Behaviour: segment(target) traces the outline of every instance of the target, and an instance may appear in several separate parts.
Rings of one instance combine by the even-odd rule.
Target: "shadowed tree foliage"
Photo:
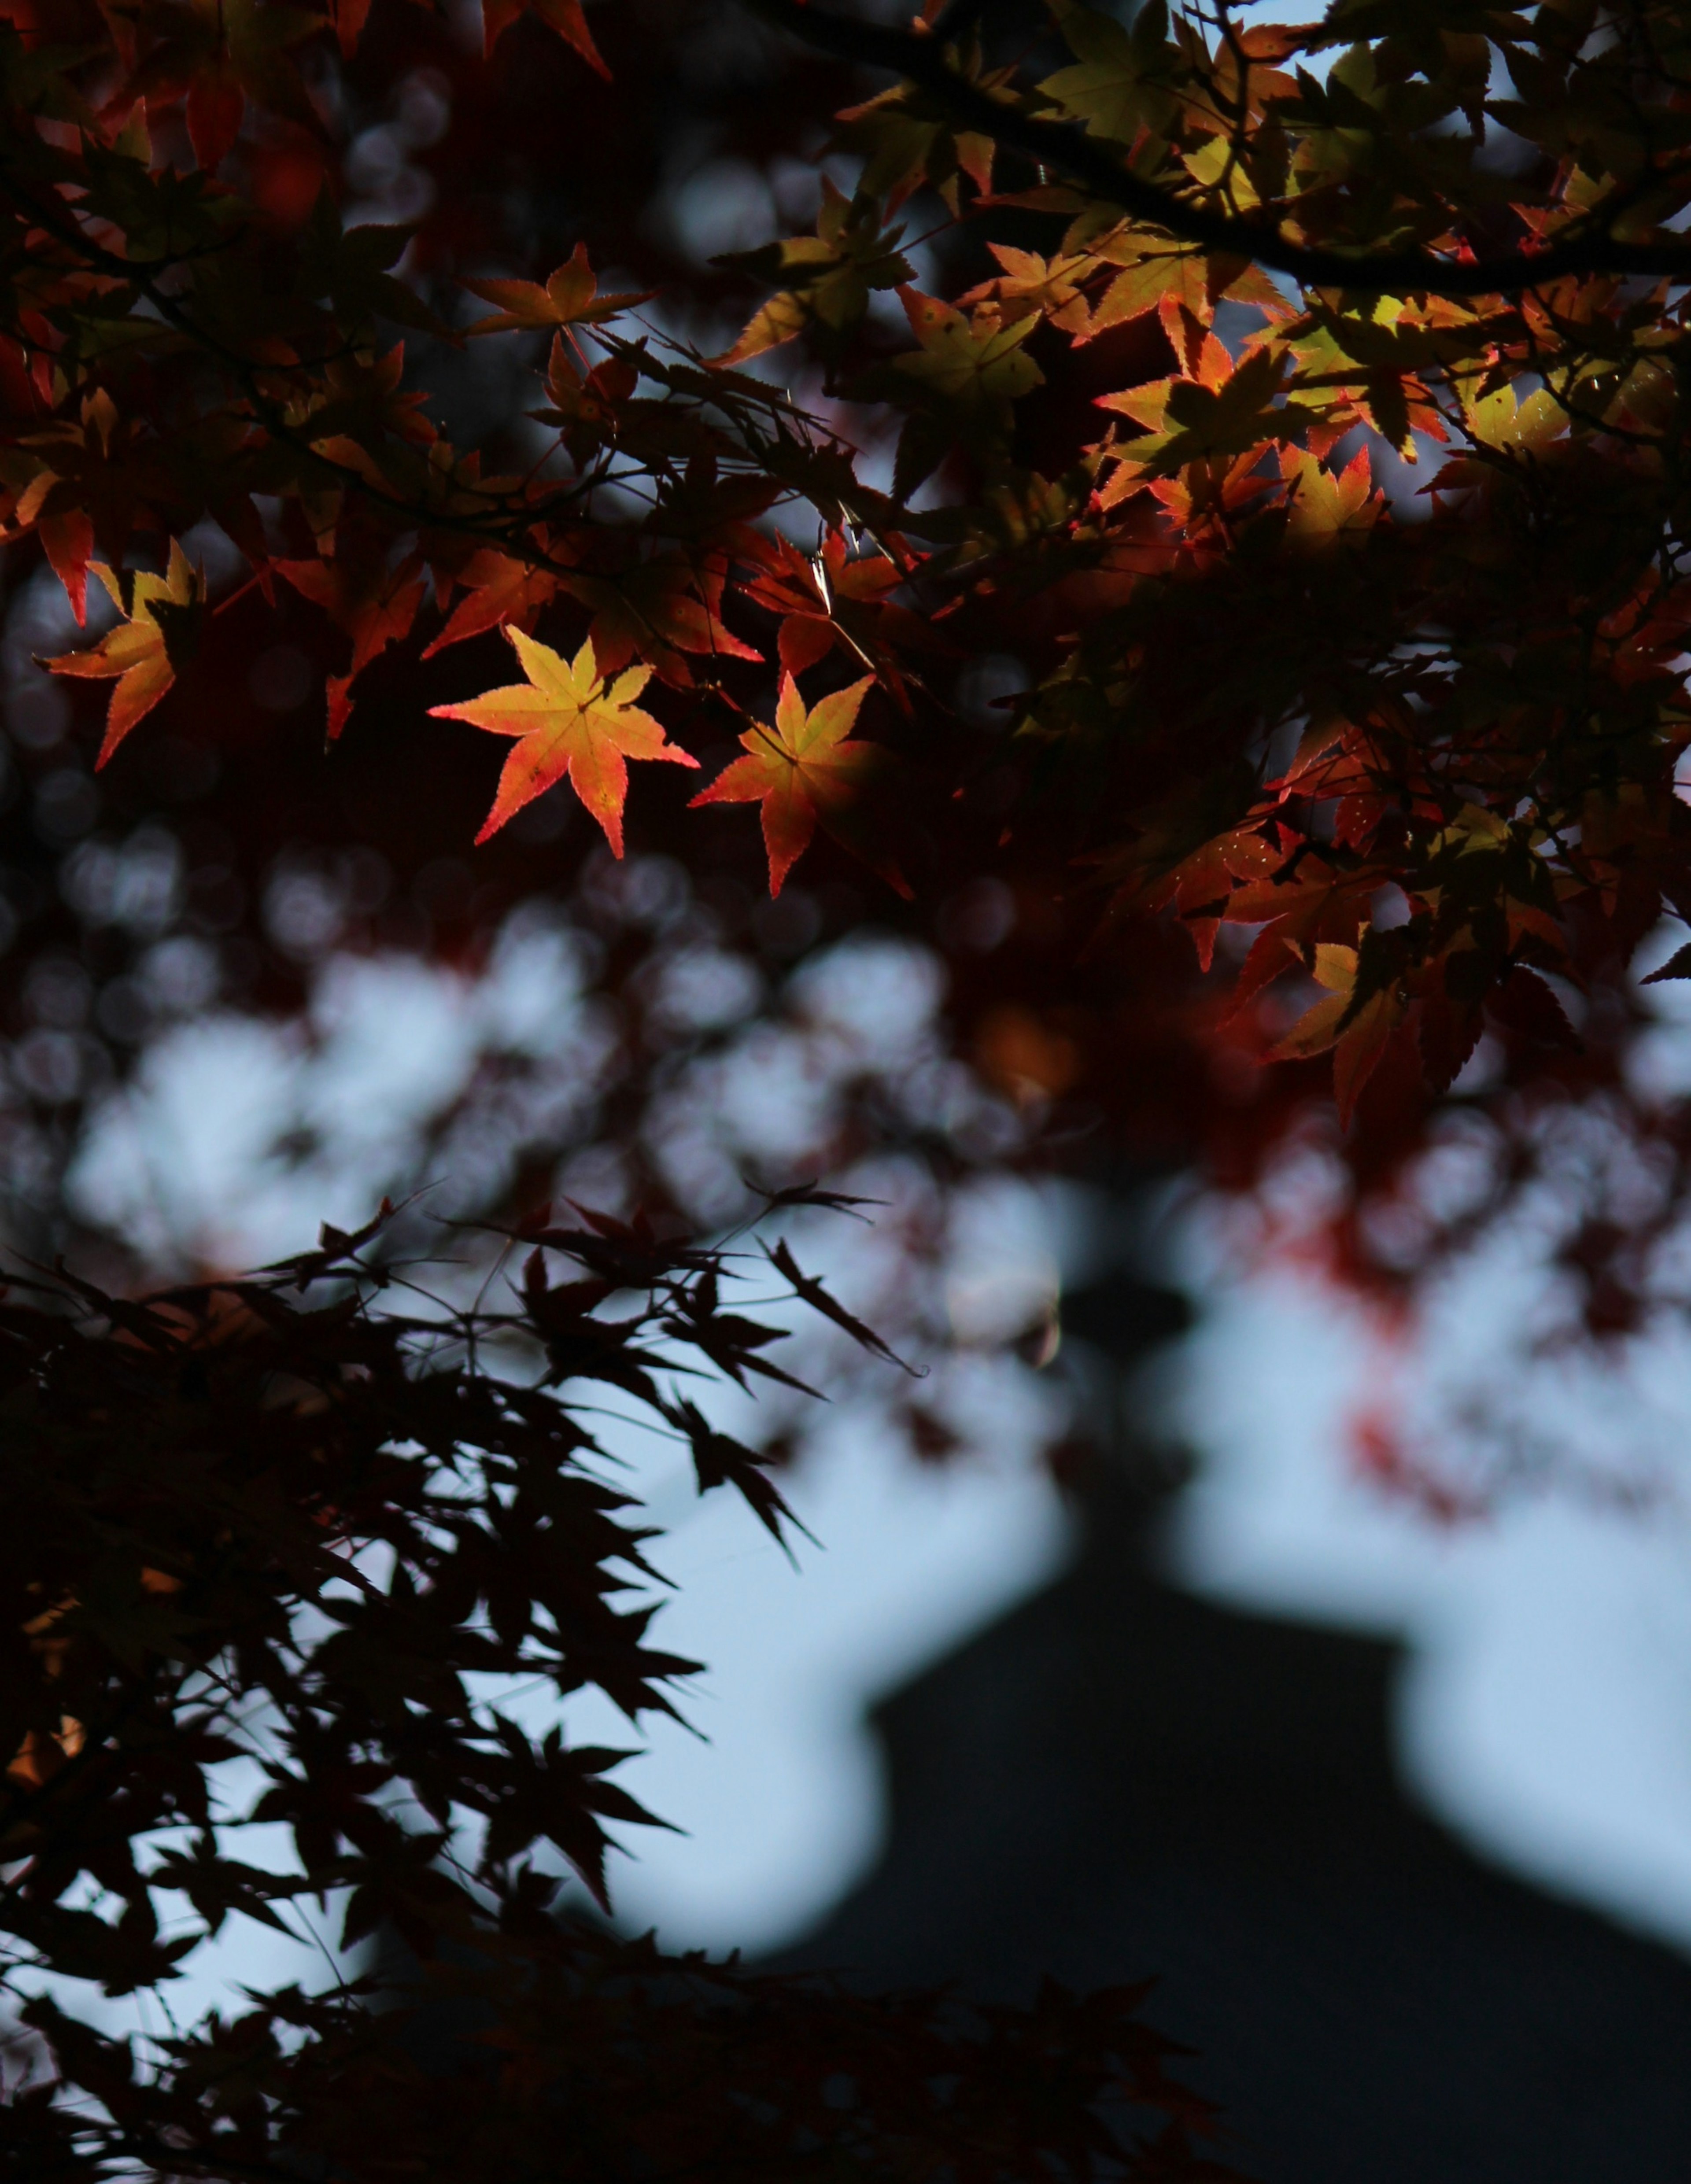
[[[1220,2176],[1189,2151],[1209,2111],[1164,2070],[1167,2044],[1136,2020],[1142,1990],[1078,1999],[1052,1986],[1031,2011],[968,2011],[938,1997],[862,2002],[823,1981],[759,1978],[554,1919],[562,1860],[605,1905],[606,1824],[650,1819],[608,1775],[624,1752],[525,1734],[499,1696],[540,1682],[561,1698],[596,1688],[638,1724],[694,1665],[649,1643],[650,1607],[621,1603],[656,1536],[609,1475],[588,1421],[607,1396],[689,1444],[700,1491],[730,1484],[778,1538],[791,1518],[762,1462],[706,1420],[677,1383],[689,1360],[734,1380],[782,1375],[766,1353],[781,1330],[718,1301],[732,1257],[601,1217],[572,1228],[530,1223],[521,1279],[504,1309],[433,1303],[376,1252],[380,1223],[258,1276],[120,1301],[70,1279],[18,1281],[0,1306],[8,1768],[0,1795],[6,1983],[23,2001],[8,2047],[7,2176],[400,2176],[814,2175],[1006,2176],[1042,2158],[1067,2175]],[[252,1996],[234,2015],[148,2041],[105,2035],[64,2007],[64,1980],[166,1997],[173,1966],[236,1914],[271,1925],[334,1898],[343,1947],[386,1926],[409,1945],[416,1969],[401,2007],[378,2008],[372,1981]],[[475,2033],[416,2060],[408,2036],[418,2008],[475,2003]],[[287,1828],[298,1866],[279,1872],[240,1856],[247,1830]],[[1099,2106],[1163,2119],[1134,2156]],[[823,1308],[832,1303],[779,1243],[774,1252]]]

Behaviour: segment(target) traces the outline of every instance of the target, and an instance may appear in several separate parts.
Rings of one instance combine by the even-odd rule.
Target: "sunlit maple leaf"
[[[792,866],[808,846],[818,824],[862,855],[904,891],[902,882],[868,850],[865,829],[851,822],[851,812],[873,775],[885,765],[888,754],[879,746],[849,739],[859,708],[874,678],[868,677],[806,708],[790,674],[784,679],[773,729],[757,724],[739,738],[747,755],[734,761],[692,804],[759,801],[773,897],[778,895]]]
[[[1043,372],[1021,346],[1041,322],[1037,316],[1025,316],[1005,325],[991,309],[977,312],[973,319],[943,302],[907,287],[900,291],[910,325],[922,347],[894,359],[892,368],[919,383],[935,398],[965,410],[1001,411],[1007,404],[1045,382]]]
[[[43,516],[38,523],[38,534],[50,566],[60,579],[80,627],[86,624],[86,590],[87,574],[95,539],[93,524],[85,510],[73,507],[61,514]]]
[[[92,649],[56,657],[43,663],[54,673],[86,678],[115,680],[97,767],[103,767],[132,728],[168,693],[196,638],[204,593],[201,582],[179,543],[172,541],[167,574],[137,573],[129,606],[126,608],[120,576],[103,563],[91,563],[90,568],[125,617]]]
[[[1319,550],[1339,543],[1359,545],[1365,541],[1383,506],[1383,495],[1372,490],[1368,448],[1364,445],[1342,472],[1334,473],[1302,449],[1285,448],[1281,454],[1281,471],[1292,489],[1287,529],[1289,537],[1306,549]]]
[[[996,279],[982,284],[961,300],[972,306],[983,302],[995,302],[1002,316],[1010,319],[1038,311],[1053,326],[1079,336],[1085,334],[1091,309],[1080,285],[1090,272],[1093,260],[1085,254],[1042,258],[1039,254],[994,242],[988,246],[1003,270]]]
[[[477,296],[499,307],[496,313],[465,330],[472,336],[521,329],[529,330],[602,322],[650,298],[656,291],[599,295],[597,277],[590,267],[584,246],[578,242],[571,259],[552,273],[545,285],[522,280],[497,279],[466,281],[462,285]]]
[[[603,828],[616,857],[623,855],[622,816],[628,788],[627,760],[661,760],[691,767],[698,761],[667,740],[661,723],[633,705],[650,678],[650,668],[631,668],[607,686],[600,675],[590,638],[572,661],[513,627],[505,632],[517,653],[529,682],[494,689],[464,704],[433,706],[433,716],[459,720],[519,740],[505,762],[493,807],[476,839],[484,843],[521,808],[565,777]]]

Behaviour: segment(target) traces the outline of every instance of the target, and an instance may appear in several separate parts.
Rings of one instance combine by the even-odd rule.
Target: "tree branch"
[[[1430,294],[1457,298],[1520,291],[1565,277],[1598,274],[1691,281],[1691,242],[1621,242],[1593,218],[1542,250],[1497,254],[1467,261],[1423,250],[1353,251],[1299,244],[1263,220],[1211,211],[1131,172],[1114,153],[1075,128],[999,102],[946,64],[941,39],[831,13],[805,0],[745,0],[756,13],[818,52],[906,77],[944,106],[957,123],[1072,179],[1096,197],[1177,238],[1286,274],[1306,287],[1373,293]]]

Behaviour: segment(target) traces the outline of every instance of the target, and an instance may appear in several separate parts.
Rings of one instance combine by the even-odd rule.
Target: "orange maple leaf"
[[[590,637],[572,662],[513,626],[504,632],[517,653],[529,682],[497,688],[465,704],[431,707],[433,716],[465,721],[489,732],[520,739],[505,763],[494,805],[475,840],[484,843],[520,809],[565,776],[603,828],[616,857],[623,855],[622,816],[628,788],[627,759],[662,760],[695,767],[698,760],[667,741],[661,724],[632,704],[650,678],[649,668],[631,668],[607,687],[600,675]]]
[[[125,618],[91,649],[54,657],[42,663],[53,673],[91,679],[114,679],[97,770],[105,766],[131,729],[164,697],[176,680],[178,663],[193,644],[202,599],[201,582],[178,543],[172,541],[166,575],[138,572],[134,577],[131,604],[126,610],[120,577],[103,563],[88,565]]]
[[[466,280],[461,285],[470,292],[499,307],[494,315],[479,320],[464,331],[472,337],[519,329],[537,329],[600,323],[650,299],[656,291],[599,295],[597,276],[592,271],[584,245],[578,243],[569,261],[554,271],[544,287],[534,281],[509,279]]]
[[[455,577],[466,593],[440,632],[421,655],[426,660],[451,645],[506,623],[527,622],[556,594],[556,579],[548,571],[490,549],[479,549]],[[437,571],[437,593],[444,588],[441,575]]]
[[[854,822],[853,811],[870,779],[886,764],[889,755],[879,746],[848,739],[864,695],[875,681],[871,676],[823,699],[808,712],[791,675],[783,680],[774,728],[756,724],[739,738],[747,755],[734,761],[692,804],[759,801],[769,867],[771,896],[778,896],[790,867],[809,845],[818,825],[862,855],[904,894],[909,892],[894,869],[877,856],[862,824]]]

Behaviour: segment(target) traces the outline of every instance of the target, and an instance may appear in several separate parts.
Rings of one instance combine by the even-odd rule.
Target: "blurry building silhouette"
[[[950,1981],[975,1997],[1017,1997],[1047,1973],[1077,1988],[1158,1975],[1151,2019],[1197,2051],[1186,2071],[1228,2111],[1231,2159],[1268,2184],[1667,2184],[1691,2177],[1691,1961],[1491,1867],[1415,1807],[1394,1769],[1388,1718],[1398,1649],[1379,1641],[1235,1611],[1186,1596],[1156,1574],[1151,1495],[1119,1450],[1088,1491],[1083,1549],[1059,1581],[886,1699],[873,1716],[890,1774],[890,1839],[876,1871],[783,1963],[837,1965],[873,1986]],[[1119,1359],[1141,1350],[1172,1322],[1158,1294],[1119,1277],[1064,1308]]]

